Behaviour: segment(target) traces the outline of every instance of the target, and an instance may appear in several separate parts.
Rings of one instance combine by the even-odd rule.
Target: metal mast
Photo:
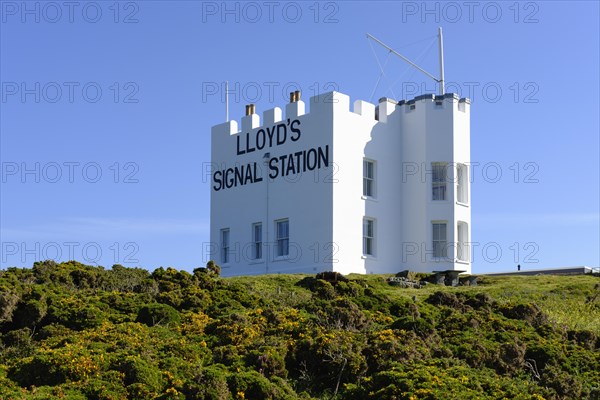
[[[438,29],[439,58],[440,76],[439,82],[440,84],[440,95],[444,95],[445,91],[444,82],[444,65],[443,46],[443,42],[442,29],[440,26]]]
[[[229,116],[228,97],[228,81],[226,81],[225,84],[225,109],[226,117],[225,122],[229,122]]]
[[[367,37],[373,40],[400,58],[432,79],[440,84],[440,93],[442,96],[445,92],[444,85],[444,73],[443,50],[443,44],[442,29],[440,26],[438,30],[439,58],[440,78],[437,78],[433,75],[417,65],[417,64],[413,62],[384,43],[373,36],[367,33]]]

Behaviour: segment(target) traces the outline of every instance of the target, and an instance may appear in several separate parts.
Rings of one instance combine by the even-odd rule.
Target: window
[[[468,203],[468,170],[466,164],[457,164],[457,201],[463,203]]]
[[[252,257],[254,260],[258,260],[262,259],[262,223],[256,223],[252,225]]]
[[[459,221],[457,225],[457,235],[458,239],[457,244],[457,256],[458,260],[463,261],[469,261],[469,254],[470,252],[468,244],[468,224],[464,222]]]
[[[227,227],[227,229],[222,229],[221,232],[221,262],[226,265],[229,261],[229,257],[230,237],[230,231]]]
[[[432,240],[433,248],[433,257],[438,258],[443,258],[447,257],[447,245],[446,228],[447,224],[444,222],[441,222],[432,224],[433,230]]]
[[[374,256],[374,244],[375,239],[374,234],[374,220],[367,218],[363,218],[363,255],[367,255]]]
[[[432,200],[446,200],[446,192],[447,170],[447,163],[432,163]]]
[[[368,160],[363,160],[363,196],[374,197],[375,195],[375,162]]]
[[[283,220],[276,221],[276,254],[278,257],[289,256],[289,220],[285,219]]]

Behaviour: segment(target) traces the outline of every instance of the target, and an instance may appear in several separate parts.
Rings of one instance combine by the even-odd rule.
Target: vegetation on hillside
[[[600,279],[590,276],[542,276],[482,277],[478,286],[450,287],[429,285],[421,289],[403,289],[387,285],[384,275],[351,275],[333,282],[306,275],[275,275],[255,277],[220,278],[216,264],[189,272],[160,268],[152,272],[115,265],[109,270],[73,262],[62,263],[36,262],[31,269],[10,268],[0,272],[0,399],[13,399],[463,399],[600,399]]]

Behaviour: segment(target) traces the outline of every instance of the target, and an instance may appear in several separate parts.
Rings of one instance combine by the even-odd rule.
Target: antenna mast
[[[444,95],[445,91],[444,76],[444,68],[443,47],[443,42],[442,29],[440,26],[438,29],[439,55],[439,59],[440,75],[439,84],[440,82],[440,95]]]
[[[226,81],[225,84],[225,113],[226,115],[225,122],[228,122],[229,120],[229,116],[228,97],[228,81]]]
[[[367,38],[374,40],[376,42],[400,58],[432,79],[440,84],[440,93],[442,96],[445,92],[444,85],[444,74],[443,51],[443,46],[442,29],[440,26],[438,29],[439,57],[440,75],[439,79],[416,64],[404,56],[399,53],[389,46],[385,44],[373,36],[367,33]]]

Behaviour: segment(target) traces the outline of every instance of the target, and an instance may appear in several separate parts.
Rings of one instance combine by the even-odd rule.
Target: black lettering
[[[221,190],[223,185],[223,183],[221,179],[222,173],[221,171],[216,171],[213,175],[213,182],[215,182],[215,184],[213,187],[214,190],[217,191]],[[217,183],[218,185],[218,186],[216,185]]]
[[[253,182],[260,182],[263,180],[262,177],[262,173],[261,176],[258,176],[257,169],[257,163],[255,162],[253,166],[253,173],[254,177],[253,178]]]
[[[302,152],[303,158],[303,172],[306,172],[307,168],[306,163],[307,165],[307,155],[306,151],[304,151]]]
[[[232,176],[230,180],[230,178],[229,175],[235,171],[231,168],[228,168],[225,172],[225,184],[226,188],[232,188],[234,185],[234,179]]]
[[[281,162],[281,175],[284,176],[285,176],[285,169],[284,171],[285,165],[285,161],[287,157],[287,155],[282,155],[284,156],[280,156],[279,159]]]
[[[276,127],[277,126],[273,126],[271,129],[267,128],[267,134],[269,138],[269,148],[273,146],[273,137],[275,133]]]
[[[297,136],[290,136],[290,139],[295,142],[296,141],[300,139],[301,133],[300,129],[296,128],[295,129],[295,125],[300,125],[301,123],[301,121],[297,119],[295,120],[293,120],[290,125],[290,129],[292,133],[297,133]]]
[[[234,186],[237,187],[239,182],[241,185],[243,181],[243,178],[244,166],[241,167],[237,166],[235,168],[235,177]]]
[[[275,157],[274,157],[270,159],[269,164],[270,171],[269,176],[271,179],[275,179],[278,176],[279,172],[277,164],[277,160],[279,160]]]
[[[277,127],[277,145],[281,145],[285,143],[287,136],[287,128],[286,124],[278,124]],[[281,135],[281,128],[283,128],[283,135]]]
[[[237,135],[237,154],[238,156],[246,153],[245,152],[245,151],[240,150],[240,135]]]
[[[245,178],[243,184],[244,185],[248,184],[249,183],[253,183],[253,179],[252,170],[250,167],[250,165],[249,163],[246,167]]]
[[[325,152],[320,146],[318,149],[318,169],[322,168],[322,161],[324,165],[326,167],[330,166],[329,165],[329,147],[327,144],[325,147]]]
[[[246,133],[246,149],[247,153],[250,153],[255,151],[256,149],[252,147],[251,147],[250,143],[250,139],[249,138],[250,134],[248,133]]]
[[[317,153],[315,149],[311,148],[307,153],[307,167],[310,172],[316,168],[317,160]],[[312,161],[311,158],[311,154],[312,156]]]
[[[301,161],[301,157],[303,153],[304,152],[300,151],[293,154],[296,156],[296,173],[299,173],[300,171],[300,166],[302,165]]]
[[[264,147],[266,142],[266,138],[264,129],[260,129],[256,134],[256,146],[258,150],[262,150]]]
[[[285,176],[292,174],[295,174],[296,172],[295,170],[294,159],[291,154],[287,157],[288,162],[287,163],[287,168],[285,174]]]

